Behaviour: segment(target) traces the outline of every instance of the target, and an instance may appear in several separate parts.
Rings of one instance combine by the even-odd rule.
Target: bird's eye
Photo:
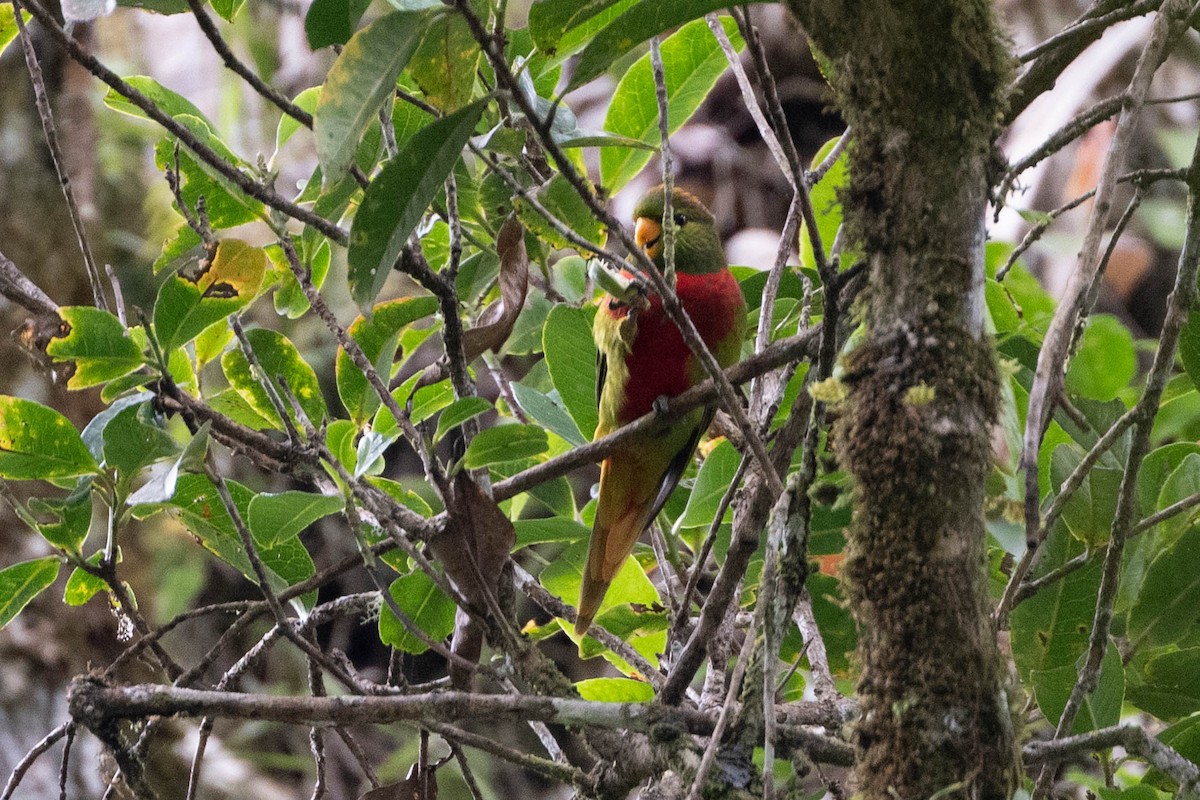
[[[673,220],[677,227],[681,228],[685,226],[688,222],[688,218],[683,214],[674,214]]]

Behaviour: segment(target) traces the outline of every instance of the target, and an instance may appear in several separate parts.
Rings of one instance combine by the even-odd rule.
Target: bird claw
[[[668,416],[670,412],[669,405],[669,398],[663,394],[654,399],[652,406],[653,410],[657,416],[662,417]]]

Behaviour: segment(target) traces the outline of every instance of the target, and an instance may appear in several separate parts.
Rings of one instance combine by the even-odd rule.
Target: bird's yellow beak
[[[644,250],[651,259],[657,257],[661,244],[662,227],[658,221],[645,217],[638,217],[635,224],[635,240],[637,245]]]

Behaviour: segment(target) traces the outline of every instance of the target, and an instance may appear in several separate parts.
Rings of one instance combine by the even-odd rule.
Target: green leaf
[[[54,521],[39,522],[38,531],[52,545],[70,553],[78,553],[89,533],[92,515],[92,480],[84,477],[70,494],[63,498],[46,498],[32,499],[29,503],[30,509],[41,515],[49,515]]]
[[[839,194],[849,181],[847,158],[844,151],[810,192],[810,198],[817,222],[817,229],[826,257],[830,257],[835,238],[843,217]],[[800,237],[800,264],[809,270],[817,267],[811,238],[805,232]],[[813,159],[814,168],[824,160],[840,142],[839,136],[823,145]],[[854,259],[844,254],[841,263],[852,264]],[[801,222],[802,231],[807,231],[806,223]]]
[[[705,21],[701,19],[689,23],[662,42],[661,50],[668,101],[668,131],[675,132],[696,112],[728,65],[727,59]],[[608,131],[656,146],[661,143],[656,94],[649,53],[633,64],[621,79],[615,91],[605,119],[604,127]],[[610,193],[616,193],[650,161],[652,152],[624,147],[611,147],[600,151],[601,182]],[[721,22],[735,49],[739,51],[745,47],[732,17],[722,17]]]
[[[1086,697],[1069,732],[1079,734],[1118,724],[1124,698],[1125,684],[1120,655],[1115,645],[1110,643],[1103,658],[1098,684],[1095,690]],[[1063,665],[1050,670],[1034,670],[1029,677],[1039,706],[1049,723],[1057,725],[1082,668],[1082,662],[1074,665]]]
[[[18,36],[19,32],[14,15],[6,12],[0,15],[0,55],[2,55],[6,47]],[[21,12],[23,22],[27,23],[31,16],[30,12],[23,10]]]
[[[493,409],[493,404],[487,398],[473,396],[463,398],[454,402],[444,410],[439,418],[437,427],[434,437],[435,442],[441,440],[447,433],[465,422]]]
[[[1085,650],[1094,615],[1100,577],[1098,562],[1092,563],[1047,586],[1014,609],[1011,620],[1011,639],[1014,660],[1021,675],[1027,678],[1035,670],[1050,670],[1067,666],[1073,667],[1077,659]],[[1032,577],[1036,578],[1059,566],[1082,551],[1082,545],[1071,536],[1064,525],[1056,525],[1042,545],[1041,555]]]
[[[1192,452],[1185,456],[1179,464],[1162,483],[1156,506],[1156,510],[1163,510],[1174,504],[1200,492],[1200,454]],[[1196,511],[1180,513],[1160,523],[1160,529],[1163,533],[1162,542],[1166,544],[1174,543],[1186,530],[1194,524]]]
[[[128,374],[145,363],[140,349],[129,336],[127,330],[114,315],[90,306],[59,307],[59,314],[68,327],[65,336],[56,336],[47,344],[46,353],[60,362],[74,361],[75,369],[68,382],[68,388],[81,390]]]
[[[596,402],[596,350],[591,331],[591,315],[595,309],[584,310],[565,305],[558,305],[553,308],[547,318],[543,333],[543,349],[552,380],[562,399],[564,405],[583,435],[590,440],[599,420]]]
[[[480,101],[439,119],[415,134],[395,157],[387,161],[368,187],[352,225],[348,255],[349,277],[352,297],[361,308],[367,309],[381,289],[405,244],[456,163],[484,109],[487,101]]]
[[[437,299],[430,297],[412,297],[393,300],[375,306],[371,318],[359,317],[351,325],[348,331],[385,382],[391,378],[392,367],[403,330],[414,322],[434,313],[438,307]],[[380,399],[366,378],[343,349],[339,348],[336,358],[335,372],[338,395],[354,423],[360,428],[380,406]]]
[[[428,26],[423,39],[410,61],[408,74],[421,89],[429,103],[445,112],[455,111],[471,100],[475,84],[477,67],[481,52],[464,17],[459,14],[438,14]]]
[[[222,358],[222,368],[231,385],[260,415],[273,422],[276,428],[282,430],[283,425],[267,391],[260,382],[264,378],[271,382],[277,395],[284,403],[293,422],[300,425],[281,386],[281,379],[297,400],[309,422],[318,428],[328,415],[319,383],[313,368],[305,361],[294,344],[281,334],[267,329],[253,329],[246,332],[246,338],[264,374],[256,375],[242,349],[229,350]]]
[[[576,542],[587,538],[590,534],[590,530],[574,520],[561,517],[550,517],[550,518],[530,520],[518,520],[513,523],[516,533],[516,541],[514,551],[531,545],[549,542]]]
[[[305,17],[305,29],[309,45],[314,51],[333,44],[345,44],[352,37],[360,19],[370,4],[370,0],[314,0]]]
[[[0,630],[16,617],[24,607],[56,580],[60,567],[60,559],[55,555],[14,564],[0,571]]]
[[[1138,473],[1137,495],[1141,514],[1147,514],[1165,507],[1160,501],[1169,478],[1189,455],[1200,454],[1200,445],[1192,442],[1176,442],[1154,449],[1144,459]],[[1172,498],[1167,504],[1182,499],[1185,495],[1181,494]]]
[[[129,76],[122,79],[129,85],[143,95],[162,111],[173,118],[182,115],[191,116],[204,122],[210,128],[214,127],[198,108],[185,97],[167,88],[151,77],[143,76]],[[103,98],[104,104],[113,110],[146,120],[151,120],[142,109],[111,88]]]
[[[736,449],[726,440],[717,445],[705,459],[701,467],[683,513],[676,523],[676,528],[681,528],[711,525],[716,515],[717,509],[737,470],[741,458]]]
[[[389,586],[389,591],[397,606],[415,625],[428,634],[432,640],[440,642],[453,632],[456,607],[453,601],[442,592],[428,575],[419,570],[409,575],[398,578]],[[426,644],[407,630],[393,612],[389,605],[385,603],[382,608],[379,620],[379,636],[383,643],[408,653],[419,654],[429,649]]]
[[[603,702],[648,702],[654,699],[654,687],[647,682],[626,678],[607,677],[587,679],[575,682],[575,686],[582,699]]]
[[[103,579],[77,567],[72,572],[64,589],[63,601],[68,605],[75,607],[82,606],[98,593],[105,591],[107,587]]]
[[[411,421],[415,424],[419,424],[433,417],[436,413],[449,406],[454,400],[454,390],[448,378],[429,386],[420,387],[413,392],[410,415]],[[387,409],[381,409],[381,414],[386,413]]]
[[[604,232],[603,227],[595,218],[585,203],[563,175],[557,174],[534,193],[539,203],[581,237],[594,243],[601,243]],[[553,247],[561,249],[575,246],[551,226],[527,201],[516,197],[513,204],[523,225]]]
[[[568,87],[568,91],[579,87],[602,74],[623,55],[642,42],[682,24],[728,7],[728,0],[677,0],[667,3],[656,0],[641,0],[596,35],[584,49],[580,56]]]
[[[100,469],[79,433],[65,416],[52,409],[30,400],[0,395],[0,478],[19,480],[44,480],[73,477],[97,473]]]
[[[538,579],[546,589],[573,605],[578,599],[584,565],[586,561],[588,541],[580,541],[571,545],[542,570]],[[649,606],[661,602],[658,593],[635,558],[627,558],[607,592],[600,608],[602,612],[619,605],[634,603]]]
[[[222,320],[248,305],[256,296],[266,269],[267,259],[263,250],[236,239],[225,239],[220,242],[216,255],[200,275],[195,277],[178,274],[167,279],[161,287],[154,309],[154,327],[162,352],[169,353],[190,341],[210,325]]]
[[[1139,708],[1167,721],[1173,721],[1200,711],[1200,683],[1195,679],[1200,673],[1200,647],[1191,647],[1175,651],[1161,652],[1145,658],[1135,657],[1129,668],[1128,699]]]
[[[560,401],[534,389],[519,383],[512,383],[511,387],[516,401],[528,417],[561,437],[571,444],[577,446],[583,446],[588,442]]]
[[[529,9],[529,30],[538,49],[547,52],[553,51],[561,37],[569,30],[586,22],[615,4],[620,0],[538,0]]]
[[[314,131],[318,158],[326,185],[332,185],[347,174],[361,138],[381,107],[394,93],[398,76],[414,52],[423,32],[424,15],[405,12],[393,12],[374,21],[351,37],[327,75],[314,116]]]
[[[282,273],[281,281],[275,292],[274,301],[276,312],[290,319],[297,319],[307,313],[310,307],[309,301],[295,276],[289,268]],[[328,240],[322,240],[310,257],[302,256],[304,266],[308,269],[312,286],[319,291],[323,285],[328,274],[331,261],[331,250]],[[273,246],[267,249],[268,255],[274,260],[273,253],[280,249]]]
[[[1195,387],[1200,388],[1200,303],[1190,309],[1186,325],[1181,332],[1178,346],[1180,358],[1182,362],[1186,373]]]
[[[212,482],[204,475],[188,474],[180,476],[174,497],[170,502],[135,506],[133,512],[136,517],[143,518],[164,509],[182,523],[196,538],[203,547],[237,570],[253,583],[258,582],[242,541]],[[307,551],[297,538],[282,540],[273,547],[259,547],[259,554],[268,571],[268,580],[277,592],[315,574],[315,567]],[[243,520],[247,518],[249,505],[254,495],[248,488],[234,481],[226,481],[236,509]],[[312,598],[305,603],[311,606]]]
[[[255,540],[260,546],[271,547],[285,540],[296,536],[315,521],[343,510],[345,503],[342,497],[334,495],[323,495],[297,491],[286,491],[278,494],[260,494],[253,497],[248,506],[247,523]]]
[[[173,137],[165,137],[155,146],[155,163],[160,170],[173,169],[176,161],[176,151],[183,184],[181,194],[186,204],[194,210],[203,196],[210,226],[215,229],[224,229],[265,218],[264,208],[261,202],[247,195],[227,177],[206,161],[195,157],[189,149]],[[208,121],[190,114],[179,114],[175,118],[179,124],[190,131],[192,136],[234,167],[243,168],[247,165],[216,135]],[[185,226],[179,232],[180,241],[175,243],[176,255],[181,255],[189,248],[199,244],[198,237]],[[161,259],[155,263],[157,269],[166,264],[168,260]]]
[[[1187,530],[1169,549],[1160,553],[1151,563],[1137,598],[1130,611],[1128,626],[1130,645],[1135,650],[1144,646],[1156,646],[1174,642],[1196,629],[1197,617],[1196,609],[1200,606],[1200,571],[1195,566],[1200,563],[1200,527]]]
[[[465,464],[468,469],[475,469],[489,465],[538,455],[546,451],[549,445],[545,430],[538,426],[514,424],[502,425],[482,430],[470,441],[465,456]]]
[[[1105,401],[1114,399],[1120,390],[1126,387],[1133,378],[1136,370],[1136,360],[1132,335],[1122,323],[1110,315],[1092,315],[1089,319],[1077,351],[1072,360],[1066,376],[1066,386],[1071,391],[1087,397]]]
[[[182,448],[164,429],[162,421],[156,418],[150,403],[146,402],[123,409],[103,429],[103,452],[106,465],[116,468],[123,478],[130,479],[143,467],[158,460],[178,455]]]
[[[224,19],[229,22],[233,22],[234,18],[245,2],[245,0],[210,0],[210,3],[214,10]]]
[[[1116,507],[1116,501],[1124,474],[1122,470],[1096,465],[1088,472],[1087,476],[1063,508],[1062,518],[1076,538],[1091,546],[1101,545],[1108,540]],[[1054,486],[1061,485],[1081,459],[1074,445],[1068,444],[1055,448],[1051,463]]]

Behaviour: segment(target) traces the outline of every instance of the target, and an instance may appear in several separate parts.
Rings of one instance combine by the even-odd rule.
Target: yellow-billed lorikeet
[[[713,419],[715,405],[694,410],[623,444],[602,463],[597,508],[575,626],[576,633],[586,632],[600,606],[607,589],[643,531],[654,520],[684,472],[699,440]],[[704,370],[663,308],[661,298],[652,292],[643,303],[629,303],[607,294],[600,298],[593,331],[598,350],[598,390],[599,420],[595,435],[597,439],[650,412],[658,398],[674,396],[704,380]],[[720,365],[727,366],[738,359],[746,325],[746,306],[739,285],[727,267],[713,217],[697,198],[676,188],[672,195],[672,213],[676,228],[674,256],[677,296]],[[642,198],[635,211],[635,240],[661,271],[664,267],[663,240],[664,189],[660,185]]]

